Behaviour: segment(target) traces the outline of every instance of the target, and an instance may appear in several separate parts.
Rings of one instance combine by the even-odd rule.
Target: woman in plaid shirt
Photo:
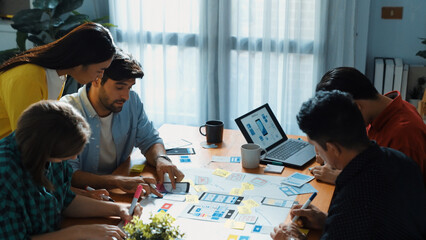
[[[70,189],[72,170],[65,160],[76,158],[90,138],[90,127],[85,120],[71,105],[62,102],[46,100],[33,104],[23,113],[18,121],[17,130],[0,141],[0,239],[114,239],[124,239],[125,235],[117,226],[103,225],[80,225],[59,229],[62,216],[73,217],[117,216],[127,220],[132,218],[128,213],[128,207],[110,202],[100,201],[74,194]],[[141,214],[141,208],[138,204],[134,214]]]

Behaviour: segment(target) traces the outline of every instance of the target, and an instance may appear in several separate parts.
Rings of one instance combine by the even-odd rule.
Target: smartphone
[[[166,150],[166,154],[169,155],[190,155],[195,154],[194,148],[172,148],[174,149],[170,149]]]
[[[209,202],[222,203],[239,205],[244,198],[245,197],[239,196],[223,194],[213,193],[204,192],[199,198],[199,200],[207,201]]]
[[[158,184],[156,185],[157,189],[160,193],[166,193],[181,194],[185,194],[189,192],[190,184],[187,182],[176,182],[176,187],[177,188],[173,189],[171,182],[165,182],[162,184]]]

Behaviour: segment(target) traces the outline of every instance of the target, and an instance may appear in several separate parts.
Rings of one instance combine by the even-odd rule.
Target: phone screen
[[[170,149],[166,150],[166,154],[169,155],[190,155],[195,154],[194,148],[172,148],[174,149]]]
[[[174,190],[171,183],[169,182],[165,182],[162,184],[158,184],[157,186],[157,190],[162,193],[168,193],[181,194],[185,194],[189,192],[190,184],[187,182],[176,182],[176,187]]]
[[[205,192],[200,196],[199,200],[218,203],[234,204],[239,205],[244,198],[245,197],[232,195],[223,194],[211,193]]]
[[[267,130],[266,129],[260,119],[258,119],[255,121],[258,127],[263,135],[264,136],[268,134]]]

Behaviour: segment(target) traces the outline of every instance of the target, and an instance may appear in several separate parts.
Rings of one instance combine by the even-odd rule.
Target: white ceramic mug
[[[245,168],[256,168],[259,166],[260,160],[264,160],[266,156],[266,154],[261,158],[261,152],[264,151],[266,152],[266,150],[260,147],[260,145],[253,143],[246,143],[248,144],[243,144],[241,147],[241,156],[242,166]]]

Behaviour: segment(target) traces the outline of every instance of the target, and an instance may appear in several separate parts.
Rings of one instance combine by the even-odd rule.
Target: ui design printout
[[[144,222],[149,222],[150,213],[154,214],[160,211],[164,211],[176,218],[175,225],[179,227],[185,235],[184,239],[210,239],[215,240],[242,239],[270,239],[269,233],[287,218],[291,207],[295,202],[296,196],[288,196],[281,191],[283,177],[233,172],[220,169],[208,169],[181,169],[185,174],[185,181],[190,182],[190,189],[187,195],[168,194],[161,198],[150,197],[139,202],[143,208],[142,218]]]

